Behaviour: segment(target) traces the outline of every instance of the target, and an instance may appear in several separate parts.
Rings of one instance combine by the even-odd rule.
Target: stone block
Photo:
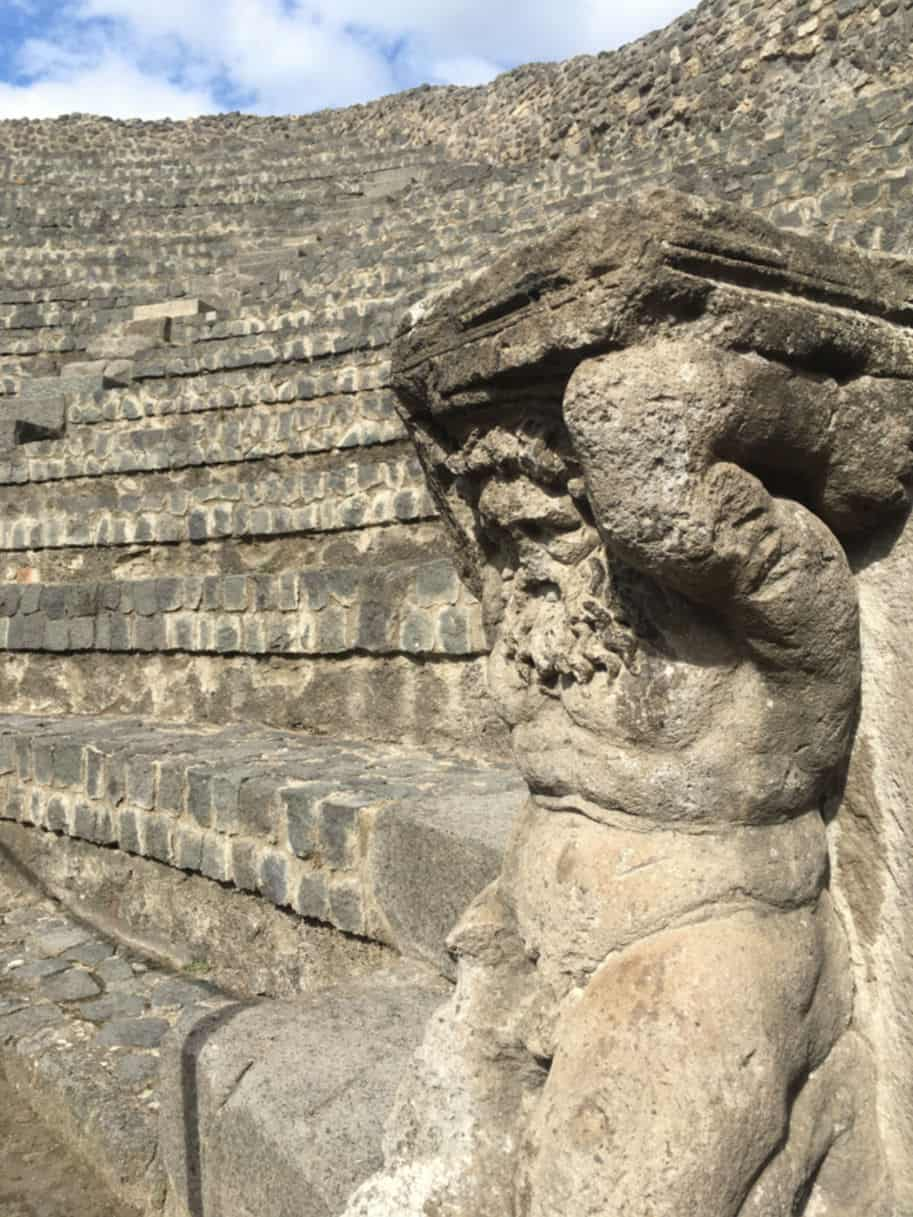
[[[143,305],[133,306],[133,321],[151,321],[192,317],[198,317],[217,310],[201,299],[190,297]]]
[[[66,587],[59,585],[45,585],[41,590],[41,609],[49,621],[56,621],[66,618]]]
[[[62,435],[66,426],[66,403],[57,383],[56,393],[38,397],[20,397],[0,402],[0,417],[6,426],[3,437],[3,447],[10,447]]]
[[[210,768],[192,768],[187,770],[186,781],[186,810],[198,825],[205,828],[212,824],[212,774]]]
[[[297,856],[307,859],[313,855],[317,841],[321,801],[335,792],[337,788],[333,783],[316,782],[303,785],[290,786],[280,791],[280,800],[285,813],[289,846]]]
[[[65,616],[69,618],[94,617],[97,609],[97,584],[69,584],[62,589]]]
[[[102,612],[94,619],[93,644],[97,651],[107,652],[112,650],[112,622],[113,614]]]
[[[81,745],[62,742],[58,742],[53,745],[51,766],[52,774],[52,784],[57,787],[81,788],[83,784],[83,750]]]
[[[155,807],[155,766],[152,757],[140,755],[129,757],[125,764],[126,786],[126,799],[132,806],[145,810],[149,810]]]
[[[329,909],[328,918],[331,924],[344,933],[363,935],[366,928],[364,905],[360,884],[355,880],[337,880],[329,885]]]
[[[200,872],[202,867],[203,841],[203,832],[188,825],[178,823],[174,829],[173,840],[173,864],[180,869],[191,872]]]
[[[132,586],[132,595],[134,611],[143,616],[156,616],[160,611],[158,591],[158,581],[154,579],[137,580]]]
[[[210,798],[212,810],[212,825],[218,832],[228,835],[234,835],[243,830],[239,814],[239,790],[244,774],[230,770],[214,771],[210,784]]]
[[[220,834],[208,830],[203,835],[200,870],[206,877],[221,882],[229,882],[231,878],[231,863],[230,842]]]
[[[96,748],[90,747],[85,750],[85,773],[86,791],[90,799],[96,800],[104,797],[106,792],[105,785],[105,755]]]
[[[165,864],[170,864],[172,860],[172,843],[173,821],[171,817],[165,814],[152,812],[147,812],[144,817],[144,855]]]
[[[366,803],[365,799],[357,794],[335,794],[325,798],[320,807],[318,837],[318,850],[322,863],[332,869],[344,869],[352,864],[357,847],[359,816]]]
[[[121,584],[117,582],[108,582],[98,585],[97,600],[99,608],[115,611],[121,608]]]
[[[196,611],[200,607],[203,595],[204,582],[203,578],[196,576],[181,578],[182,596],[182,602],[181,607],[190,611]]]
[[[10,736],[2,736],[0,739],[0,775],[12,774],[16,772],[17,763],[16,756],[16,742],[14,738]]]
[[[259,848],[256,842],[246,838],[235,838],[230,842],[232,879],[236,887],[243,891],[254,892],[259,891]]]
[[[0,817],[6,820],[19,821],[24,819],[25,801],[23,794],[20,789],[14,788],[6,790],[5,796],[0,802]]]
[[[184,767],[179,761],[163,760],[156,762],[157,775],[156,796],[156,810],[179,816],[184,807]]]
[[[347,616],[344,609],[327,607],[317,614],[317,652],[326,655],[343,653],[350,648],[347,636]],[[355,643],[360,647],[364,646],[360,630]]]
[[[157,652],[165,649],[165,619],[161,616],[138,616],[133,619],[133,649],[144,652]]]
[[[124,797],[126,786],[124,759],[118,755],[110,755],[106,757],[104,769],[105,785],[105,798],[113,806],[120,804]]]
[[[196,632],[197,622],[195,616],[191,614],[182,614],[184,615],[170,617],[168,621],[169,629],[168,644],[172,649],[188,652],[197,650],[196,639]]]
[[[70,649],[70,630],[69,623],[64,619],[47,621],[44,636],[43,649],[55,652],[65,652]]]
[[[261,858],[260,873],[260,889],[263,896],[279,907],[285,907],[291,903],[291,894],[288,889],[288,860],[286,855],[276,850],[265,850]]]
[[[400,633],[400,648],[407,654],[430,654],[434,648],[434,621],[427,612],[412,612],[402,623]]]
[[[225,610],[231,612],[242,612],[249,607],[248,577],[241,575],[233,575],[224,577],[222,584],[222,604]]]
[[[111,614],[108,622],[109,642],[110,650],[114,652],[125,652],[132,649],[131,634],[131,624],[132,618],[119,614]]]
[[[152,1049],[157,1047],[171,1026],[167,1020],[158,1018],[120,1018],[110,1020],[98,1033],[97,1042],[102,1047],[108,1047]]]
[[[19,612],[24,615],[36,614],[39,610],[41,597],[43,590],[40,584],[34,583],[30,583],[21,587],[20,592],[20,605]]]
[[[156,579],[156,591],[157,611],[162,612],[169,612],[174,611],[182,607],[184,602],[184,581],[178,578],[170,577]]]
[[[63,797],[55,795],[48,798],[45,821],[47,828],[54,832],[65,833],[67,829],[67,805]]]
[[[132,808],[127,807],[120,810],[119,817],[119,840],[120,848],[130,853],[143,854],[141,834],[142,813]]]
[[[391,620],[390,606],[368,589],[365,598],[359,606],[356,642],[357,649],[381,654],[391,648],[390,626]]]
[[[118,381],[105,377],[105,361],[91,361],[89,362],[76,362],[65,365],[61,368],[59,384],[59,389],[68,394],[90,395],[112,387],[117,387]]]
[[[198,509],[191,512],[188,518],[188,535],[190,540],[197,542],[206,540],[209,534],[208,522],[206,512]]]
[[[442,650],[448,655],[463,655],[470,652],[470,625],[466,610],[458,607],[452,607],[444,610],[441,614],[438,621],[438,633]]]
[[[324,922],[329,920],[329,893],[325,874],[320,869],[302,873],[299,877],[292,895],[292,908],[303,917]]]
[[[0,585],[0,616],[9,618],[14,616],[19,609],[21,597],[20,589],[15,584]]]
[[[226,655],[235,654],[241,652],[241,630],[238,620],[221,617],[217,619],[214,639],[215,649],[219,654]]]
[[[298,576],[298,583],[302,606],[314,611],[323,610],[329,602],[329,582],[327,577],[322,571],[308,571]]]
[[[32,741],[32,760],[34,781],[42,785],[48,786],[53,783],[53,742],[49,739],[41,738]]]
[[[527,798],[526,789],[518,782],[515,787],[495,794],[469,793],[458,799],[441,794],[388,803],[376,813],[368,846],[366,875],[373,902],[389,927],[398,950],[433,963],[446,975],[453,975],[453,962],[446,947],[446,937],[470,901],[498,875],[512,822]]]
[[[6,644],[11,651],[43,651],[45,644],[45,632],[47,625],[47,619],[43,612],[34,612],[24,617],[20,611],[17,616],[10,619],[10,631]]]
[[[244,779],[240,786],[238,800],[238,809],[241,831],[265,841],[275,841],[277,834],[277,825],[279,817],[276,795],[276,779],[268,775],[254,775]]]
[[[3,403],[5,407],[14,406],[17,400],[21,403],[35,403],[60,397],[61,391],[61,385],[59,376],[36,376],[34,377],[24,377],[20,384],[18,400],[15,398]]]
[[[325,1217],[342,1212],[352,1191],[382,1163],[383,1127],[399,1084],[422,1035],[423,1025],[446,994],[431,978],[402,965],[289,1002],[264,1002],[187,1015],[162,1044],[161,1101],[162,1155],[175,1197],[186,1210],[216,1217],[262,1214],[272,1217]],[[188,1067],[194,1080],[193,1104],[187,1105]]]
[[[213,612],[222,608],[222,589],[223,583],[221,578],[216,576],[207,576],[203,578],[202,601],[202,608],[209,612]]]
[[[73,823],[73,835],[93,843],[96,839],[96,808],[90,803],[84,800],[79,800],[74,804]]]
[[[69,638],[69,649],[76,652],[92,650],[95,644],[95,633],[96,623],[94,617],[81,617],[69,622],[68,634]]]
[[[299,587],[298,576],[293,573],[287,572],[278,576],[278,588],[277,597],[279,610],[283,612],[297,611],[299,604]]]
[[[47,827],[47,809],[46,792],[42,789],[33,789],[28,793],[27,804],[24,810],[23,821],[40,827]]]
[[[459,597],[460,585],[453,563],[449,560],[443,559],[435,562],[425,563],[418,567],[415,577],[415,593],[419,604],[427,607],[449,605],[453,605]]]
[[[33,780],[33,764],[31,740],[27,737],[17,737],[14,742],[16,762],[16,772],[19,779],[24,782]]]

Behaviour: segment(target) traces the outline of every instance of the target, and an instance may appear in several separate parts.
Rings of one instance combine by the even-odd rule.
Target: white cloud
[[[429,66],[429,83],[475,86],[487,83],[502,71],[502,67],[490,60],[470,55],[465,55],[433,61]]]
[[[0,85],[0,115],[49,113],[79,109],[116,115],[179,116],[218,109],[217,99],[237,97],[244,108],[261,112],[296,113],[368,99],[417,82],[481,84],[508,66],[532,60],[552,60],[612,47],[666,22],[685,9],[681,0],[563,0],[320,0],[59,0],[56,18],[43,37],[21,47],[19,69],[31,82],[25,85]],[[31,0],[11,0],[21,8]]]
[[[51,79],[40,79],[31,84],[22,86],[0,82],[0,119],[22,117],[45,118],[73,112],[101,114],[116,118],[145,117],[180,119],[217,111],[219,107],[209,92],[184,89],[171,84],[168,80],[141,72],[135,65],[116,53],[109,53],[93,66],[60,73]]]

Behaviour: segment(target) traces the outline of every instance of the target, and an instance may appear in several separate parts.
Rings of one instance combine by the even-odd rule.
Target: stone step
[[[141,419],[215,411],[223,411],[258,405],[274,405],[356,394],[369,394],[363,401],[365,412],[370,415],[382,408],[372,391],[389,388],[389,361],[381,351],[329,357],[302,370],[292,367],[206,373],[176,381],[162,380],[137,380],[123,387],[81,393],[68,400],[68,420],[71,425],[88,425],[102,423],[127,423],[133,426]],[[383,395],[391,405],[393,398],[388,393]],[[66,366],[61,372],[65,378],[68,370]]]
[[[431,519],[438,513],[416,458],[410,453],[378,461],[370,448],[363,453],[340,453],[328,467],[328,457],[262,460],[254,477],[247,468],[211,465],[144,475],[140,484],[135,478],[112,474],[73,482],[0,487],[0,550],[6,554],[70,548],[176,544],[230,539],[247,540],[329,533]]]
[[[17,229],[15,244],[9,249],[10,265],[4,269],[5,282],[15,273],[19,283],[27,267],[55,267],[55,273],[74,277],[93,268],[102,275],[165,257],[214,257],[242,244],[254,252],[256,246],[275,245],[277,233],[319,231],[328,250],[360,232],[369,231],[371,251],[375,251],[387,241],[416,239],[425,244],[432,234],[446,245],[458,241],[467,244],[475,236],[490,230],[493,223],[504,230],[543,217],[557,203],[566,214],[569,195],[582,198],[606,185],[594,175],[581,175],[572,181],[548,183],[531,178],[510,188],[497,183],[479,182],[471,200],[457,190],[451,200],[437,183],[411,189],[408,211],[386,211],[367,201],[332,210],[282,206],[272,209],[243,209],[244,223],[219,224],[209,211],[195,216],[195,229],[174,233],[172,213],[163,213],[161,223],[131,228],[129,213],[117,222],[118,244],[114,249],[90,231],[58,233],[53,250],[48,250],[37,228],[31,245],[28,230]],[[208,227],[201,227],[208,214]],[[173,226],[165,228],[166,217]],[[110,227],[110,215],[103,222]]]
[[[430,1014],[447,996],[449,987],[426,968],[392,963],[367,970],[360,960],[338,984],[286,1000],[242,1000],[187,972],[176,972],[155,959],[78,919],[4,866],[0,871],[0,1063],[19,1101],[33,1108],[73,1150],[98,1170],[118,1197],[149,1217],[166,1209],[170,1217],[250,1217],[294,1212],[297,1217],[335,1217],[350,1194],[380,1163],[383,1127],[399,1082]]]
[[[147,651],[118,652],[93,650],[62,653],[50,651],[6,651],[0,669],[0,702],[7,711],[35,715],[135,716],[216,726],[244,721],[264,723],[279,729],[402,743],[428,749],[453,748],[473,756],[502,758],[508,751],[505,727],[495,711],[486,688],[485,656],[337,653],[329,655],[229,654]],[[440,546],[440,533],[432,539]]]
[[[497,873],[513,817],[525,798],[525,787],[512,768],[469,761],[402,746],[322,739],[263,728],[236,726],[215,731],[134,719],[5,715],[0,720],[0,820],[135,855],[257,895],[270,904],[384,944],[449,974],[451,967],[444,939],[464,907]]]
[[[16,485],[190,468],[195,466],[245,463],[278,456],[315,454],[388,444],[406,439],[406,431],[395,410],[391,393],[322,398],[288,405],[265,404],[213,418],[183,416],[136,428],[103,429],[91,426],[69,426],[63,438],[30,443],[0,457],[0,485]]]
[[[311,158],[305,163],[297,156],[270,154],[261,147],[250,162],[236,156],[220,159],[198,157],[180,160],[119,163],[116,151],[112,160],[103,162],[111,177],[101,179],[98,171],[99,163],[90,158],[62,158],[62,164],[37,161],[41,168],[40,185],[43,191],[65,193],[72,179],[74,190],[85,193],[87,199],[117,197],[127,191],[148,194],[150,190],[168,191],[173,198],[189,199],[193,190],[218,195],[227,188],[245,184],[274,186],[316,183],[344,175],[358,178],[393,170],[409,169],[415,172],[452,164],[448,157],[429,148],[418,152],[392,152],[382,148],[334,149],[331,155]],[[16,197],[32,192],[33,187],[27,182],[17,186],[5,177],[11,196]],[[131,195],[129,201],[142,201],[142,194],[138,197]],[[27,174],[28,162],[19,167]]]
[[[312,656],[387,655],[470,657],[486,653],[480,606],[463,586],[449,557],[436,560],[270,574],[237,574],[108,581],[104,583],[0,584],[0,649],[12,652],[174,653],[208,655]]]

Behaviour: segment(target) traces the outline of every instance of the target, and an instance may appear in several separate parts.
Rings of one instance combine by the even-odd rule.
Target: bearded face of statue
[[[837,783],[849,746],[858,696],[859,666],[855,591],[843,549],[822,514],[837,528],[847,512],[845,491],[818,478],[825,421],[834,411],[836,388],[794,375],[757,357],[720,352],[689,340],[667,340],[580,363],[559,402],[519,403],[455,429],[436,477],[448,485],[449,516],[475,546],[490,643],[489,686],[512,731],[515,755],[537,799],[558,806],[577,801],[598,818],[630,814],[657,821],[764,822],[820,806]],[[886,505],[896,503],[910,470],[898,466],[891,485],[879,490]]]

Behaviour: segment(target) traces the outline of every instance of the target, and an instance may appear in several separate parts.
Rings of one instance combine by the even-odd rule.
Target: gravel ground
[[[55,1138],[51,1132],[16,1095],[0,1071],[0,1214],[4,1217],[137,1217],[135,1210],[129,1209],[114,1200],[93,1173]]]

